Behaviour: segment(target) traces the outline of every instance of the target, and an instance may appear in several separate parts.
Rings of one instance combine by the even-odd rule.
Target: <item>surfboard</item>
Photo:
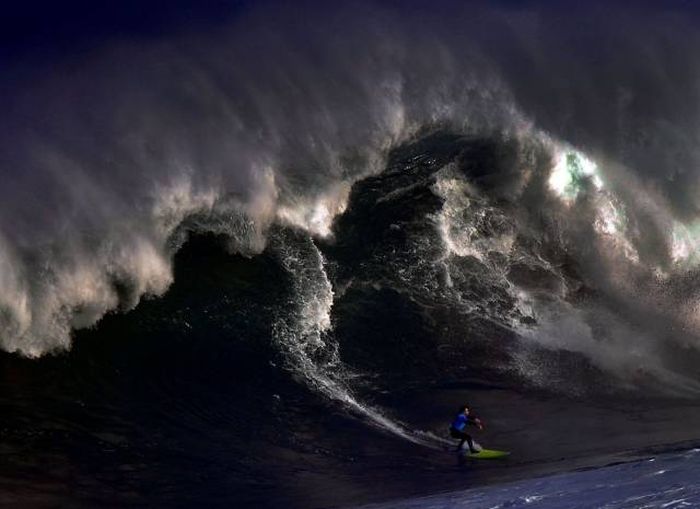
[[[461,448],[458,452],[458,454],[465,458],[484,459],[499,459],[504,458],[510,455],[509,451],[494,450],[488,449],[483,448],[477,441],[473,441],[473,445],[478,449],[478,453],[470,453],[469,451],[468,444],[464,443]]]
[[[485,449],[481,449],[478,453],[468,453],[464,455],[469,458],[480,459],[495,459],[504,458],[508,456],[511,452],[505,451]]]

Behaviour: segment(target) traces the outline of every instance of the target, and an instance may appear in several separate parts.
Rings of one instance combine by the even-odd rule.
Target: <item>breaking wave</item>
[[[425,439],[359,401],[349,384],[353,367],[342,361],[342,345],[333,334],[334,297],[356,288],[388,288],[410,298],[431,321],[445,320],[445,351],[490,344],[501,356],[493,368],[545,386],[554,378],[569,388],[572,365],[557,365],[551,352],[569,352],[577,369],[596,371],[628,389],[655,385],[685,395],[700,392],[695,366],[698,355],[698,218],[686,189],[698,186],[683,170],[695,160],[687,142],[666,120],[677,120],[679,108],[670,98],[648,112],[634,109],[647,90],[630,86],[615,96],[617,131],[597,130],[584,110],[596,90],[560,117],[534,99],[532,83],[503,66],[524,44],[511,45],[510,37],[531,40],[550,67],[531,64],[544,87],[558,83],[549,75],[567,67],[559,54],[541,47],[562,34],[515,32],[510,12],[483,10],[509,36],[498,46],[469,18],[474,38],[466,40],[451,22],[430,17],[420,31],[418,20],[396,20],[388,8],[366,23],[364,7],[357,12],[317,13],[319,23],[299,26],[255,11],[231,29],[210,35],[186,34],[140,45],[114,44],[86,57],[53,65],[34,63],[43,80],[15,80],[2,85],[13,102],[0,122],[3,186],[0,197],[0,337],[4,350],[34,357],[70,347],[73,331],[93,326],[109,312],[132,310],[143,298],[163,295],[173,281],[173,256],[192,234],[211,233],[227,237],[230,252],[252,257],[269,249],[292,278],[293,296],[275,321],[274,340],[303,381],[375,424],[417,442]],[[639,137],[659,141],[649,150],[624,137],[643,125],[650,125]],[[652,89],[676,68],[660,69],[659,76],[642,76]],[[567,83],[569,94],[557,101],[570,104],[586,90]],[[651,160],[678,181],[675,185],[649,171]],[[618,35],[631,45],[645,22],[637,20],[632,36]],[[334,257],[335,273],[326,273],[326,257]],[[360,260],[341,266],[337,253]],[[635,77],[635,68],[622,65],[618,72]],[[689,30],[688,24],[674,18],[677,30]],[[452,133],[443,141],[433,133]],[[689,156],[675,157],[685,147]]]

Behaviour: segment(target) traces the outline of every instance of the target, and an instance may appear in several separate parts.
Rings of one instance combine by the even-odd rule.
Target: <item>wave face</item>
[[[189,472],[200,468],[205,489],[220,502],[234,485],[254,506],[272,484],[279,501],[295,490],[296,462],[313,475],[328,474],[352,496],[361,491],[351,479],[367,480],[363,465],[383,465],[380,452],[388,449],[411,468],[416,445],[437,456],[446,443],[441,425],[421,417],[407,400],[412,394],[436,412],[448,412],[446,401],[483,389],[526,413],[530,394],[628,401],[642,397],[689,406],[699,394],[700,307],[696,140],[700,119],[688,105],[700,104],[693,50],[699,44],[696,24],[682,12],[644,7],[631,14],[613,5],[573,10],[445,5],[437,9],[404,11],[389,3],[334,9],[307,4],[303,21],[286,9],[253,8],[216,27],[141,40],[112,39],[87,54],[29,60],[0,80],[6,104],[0,122],[0,333],[8,400],[15,412],[5,437],[12,448],[27,442],[39,462],[47,461],[41,436],[55,443],[47,454],[77,462],[86,480],[101,456],[81,451],[81,444],[117,454],[121,471],[116,482],[105,466],[101,486],[86,485],[87,500],[99,501],[114,483],[132,482],[136,501],[154,502],[143,488],[158,480],[157,501],[179,499],[190,485]],[[323,482],[308,478],[292,499],[322,506],[339,502],[314,494]],[[157,476],[148,472],[162,455],[174,454]],[[384,478],[396,491],[418,477]],[[48,501],[62,478],[60,471],[45,484]],[[564,439],[554,453],[583,453]],[[682,422],[670,433],[675,441],[689,439]],[[210,438],[229,443],[231,432],[238,438],[223,453]],[[626,427],[639,419],[627,413],[616,423]],[[18,462],[31,484],[44,482]],[[224,466],[233,464],[238,476],[231,481]],[[514,417],[501,431],[520,430]]]
[[[336,222],[336,237],[327,249],[339,263],[336,274],[344,298],[371,301],[366,313],[376,314],[389,291],[409,300],[422,320],[434,323],[424,334],[433,344],[420,354],[422,363],[430,357],[436,371],[443,375],[467,359],[472,369],[518,375],[529,382],[566,391],[587,390],[586,384],[610,383],[627,388],[651,387],[658,382],[668,391],[694,396],[698,388],[692,358],[693,333],[667,335],[668,326],[689,332],[693,318],[685,297],[672,297],[675,278],[691,277],[686,257],[644,264],[640,248],[649,238],[638,226],[640,211],[605,185],[600,168],[575,149],[536,138],[506,139],[435,135],[394,153],[384,174],[361,181],[353,188],[347,212]],[[389,341],[378,334],[373,340],[378,344]],[[383,330],[386,337],[398,333]]]

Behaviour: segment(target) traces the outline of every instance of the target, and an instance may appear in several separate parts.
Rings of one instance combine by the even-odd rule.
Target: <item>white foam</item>
[[[414,431],[400,421],[389,418],[380,411],[360,401],[352,392],[346,381],[353,374],[341,363],[337,344],[331,340],[331,312],[334,301],[334,292],[325,270],[325,259],[310,237],[291,238],[283,236],[275,241],[275,248],[279,253],[282,264],[291,277],[293,288],[290,302],[275,324],[275,338],[287,356],[289,367],[292,371],[303,376],[309,385],[330,399],[339,402],[349,410],[364,418],[371,425],[414,443],[435,448],[446,441],[429,433]]]
[[[277,209],[277,217],[282,224],[287,224],[302,229],[320,237],[329,237],[331,233],[331,228],[334,218],[345,211],[351,186],[346,182],[339,182],[322,194],[310,198],[302,197],[294,198],[293,203],[282,205]]]

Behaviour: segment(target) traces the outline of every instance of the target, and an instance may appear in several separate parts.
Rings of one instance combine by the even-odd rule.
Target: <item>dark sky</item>
[[[34,56],[48,56],[65,52],[79,52],[86,47],[109,39],[145,36],[158,36],[173,31],[191,30],[226,22],[238,15],[254,4],[261,4],[262,0],[207,0],[198,2],[191,0],[127,0],[102,2],[93,0],[39,1],[5,2],[0,13],[0,50],[5,58],[20,58]]]
[[[271,14],[280,7],[298,6],[299,11],[310,10],[323,3],[311,1],[238,0],[126,0],[101,2],[92,0],[38,1],[24,1],[4,2],[0,12],[0,55],[5,58],[24,58],[30,56],[49,56],[64,52],[71,53],[78,52],[92,45],[115,38],[152,37],[175,31],[205,30],[209,27],[229,22],[253,7],[271,10]],[[423,12],[428,16],[459,5],[463,8],[469,2],[412,0],[377,0],[370,2],[394,9],[398,16],[410,11],[414,16]],[[562,0],[493,0],[489,2],[470,2],[474,4],[498,6],[513,9],[559,11],[565,14],[573,8],[581,8],[582,2]],[[634,2],[634,10],[645,6],[661,6],[665,9],[682,9],[688,12],[698,10],[691,0],[643,1]],[[612,2],[585,2],[586,7],[592,4],[607,6]]]
[[[92,0],[68,0],[63,2],[45,1],[5,2],[0,13],[0,46],[4,54],[15,54],[27,51],[44,51],[54,48],[72,48],[93,40],[128,35],[157,35],[173,30],[189,29],[204,25],[226,22],[253,6],[263,6],[272,10],[281,5],[290,5],[290,2],[265,0],[128,0],[99,2]],[[513,8],[566,10],[582,2],[559,0],[494,0],[477,3]],[[430,13],[456,3],[451,0],[441,2],[420,0],[380,0],[373,2],[403,10],[419,11],[426,8]],[[634,3],[635,8],[645,5],[650,5],[697,10],[690,0],[674,0],[665,2],[639,1]],[[298,2],[300,9],[311,8],[314,2]],[[597,2],[605,5],[611,2]]]

